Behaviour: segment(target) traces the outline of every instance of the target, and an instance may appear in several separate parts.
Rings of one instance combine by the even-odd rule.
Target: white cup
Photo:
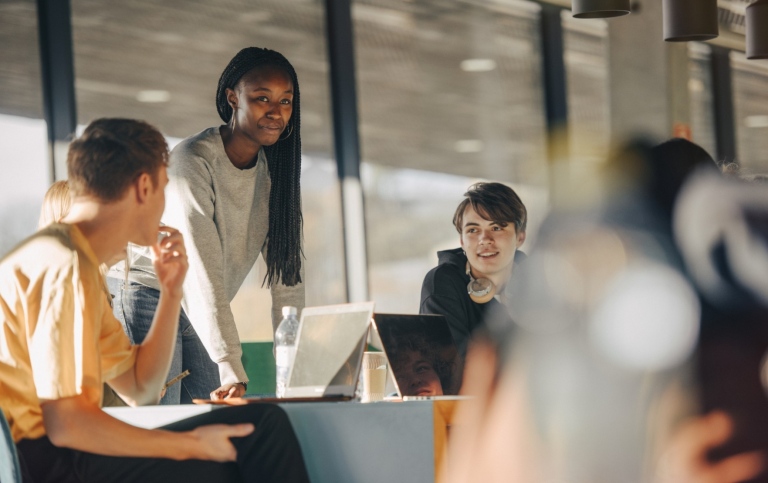
[[[385,395],[387,368],[387,358],[383,352],[366,352],[363,357],[361,373],[362,385],[362,389],[361,402],[365,403],[370,402],[383,400]]]

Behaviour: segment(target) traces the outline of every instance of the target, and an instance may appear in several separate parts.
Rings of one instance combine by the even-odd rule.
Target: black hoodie
[[[466,353],[468,343],[472,334],[478,327],[483,326],[487,316],[491,313],[509,319],[508,312],[501,303],[494,299],[484,304],[478,304],[470,299],[467,289],[470,279],[466,272],[467,257],[460,248],[438,252],[438,266],[428,272],[424,280],[421,293],[420,313],[444,315],[460,354],[463,360]],[[525,259],[526,255],[518,250],[515,255],[514,264],[517,265]]]

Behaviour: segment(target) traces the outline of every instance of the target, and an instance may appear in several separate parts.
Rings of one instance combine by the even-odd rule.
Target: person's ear
[[[465,249],[463,237],[460,233],[459,239],[461,248],[464,249]]]
[[[229,104],[234,112],[237,108],[238,101],[237,94],[233,89],[229,88],[227,88],[225,92],[228,104]]]
[[[520,248],[523,244],[525,242],[526,236],[526,232],[524,231],[517,234],[517,248]]]
[[[154,184],[151,177],[148,173],[141,173],[134,184],[136,189],[137,202],[140,204],[145,204],[149,196],[154,190]]]

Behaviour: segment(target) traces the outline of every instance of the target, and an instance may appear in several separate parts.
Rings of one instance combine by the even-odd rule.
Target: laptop
[[[383,314],[378,313],[373,315],[374,325],[377,330],[392,373],[398,394],[405,400],[412,399],[423,399],[457,395],[460,387],[462,369],[457,349],[444,316],[440,315],[417,315]]]
[[[302,311],[295,358],[286,387],[286,398],[331,397],[350,399],[354,397],[364,351],[366,346],[369,326],[374,306],[374,302],[365,302],[319,307],[309,307]]]
[[[315,307],[308,307],[302,310],[296,344],[296,355],[286,386],[285,397],[279,399],[273,395],[248,395],[242,398],[234,398],[217,401],[207,400],[194,400],[200,404],[215,404],[238,405],[262,402],[291,402],[342,401],[354,399],[364,351],[367,343],[369,326],[374,307],[373,301]]]

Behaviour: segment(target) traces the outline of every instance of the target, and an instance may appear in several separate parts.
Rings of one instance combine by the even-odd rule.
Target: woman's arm
[[[168,202],[164,219],[170,224],[174,224],[185,235],[189,265],[189,272],[184,284],[184,308],[194,328],[212,360],[218,364],[221,384],[232,384],[248,380],[241,361],[242,351],[236,325],[226,290],[223,245],[214,219],[215,195],[213,188],[213,177],[205,160],[187,153],[183,159],[172,159],[174,170],[167,189]]]

